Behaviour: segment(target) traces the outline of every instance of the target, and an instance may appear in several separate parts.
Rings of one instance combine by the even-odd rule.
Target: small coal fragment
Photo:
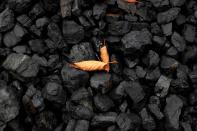
[[[108,113],[98,114],[94,115],[94,116],[91,121],[91,126],[96,127],[100,127],[98,128],[103,127],[107,127],[113,124],[115,124],[117,116],[117,113],[113,112],[106,112]]]
[[[172,35],[172,31],[173,27],[172,26],[172,22],[170,23],[161,25],[163,33],[165,36],[168,36]]]
[[[23,11],[26,11],[30,6],[32,2],[32,0],[8,0],[8,4],[10,8],[14,10],[15,12],[19,13],[23,13]]]
[[[25,77],[29,78],[30,77],[35,77],[37,74],[39,70],[39,66],[37,62],[36,64],[36,61],[35,61],[30,57],[26,55],[13,53],[9,55],[6,59],[3,64],[3,66],[5,69],[15,71],[22,76]]]
[[[168,93],[168,92],[170,85],[171,79],[170,79],[165,76],[161,75],[159,79],[155,85],[155,92],[157,96],[161,97],[165,97]]]
[[[72,131],[88,131],[89,127],[89,121],[85,120],[78,120],[76,123],[75,129]],[[66,131],[67,131],[67,130],[66,129]]]
[[[151,68],[155,68],[159,63],[160,59],[158,54],[154,51],[153,50],[149,50],[148,54],[146,56],[143,61],[144,61],[144,62],[147,66]]]
[[[192,131],[192,128],[189,122],[182,122],[180,123],[184,131]]]
[[[128,13],[132,13],[132,14],[136,13],[136,9],[137,11],[136,6],[135,4],[128,4],[126,1],[122,0],[117,0],[118,7]]]
[[[125,21],[115,21],[113,22],[108,25],[108,32],[112,35],[123,35],[129,32],[131,28],[131,24],[129,22]]]
[[[162,69],[170,71],[172,71],[176,70],[177,66],[178,66],[179,62],[172,58],[166,56],[162,56],[160,65]]]
[[[171,41],[174,46],[179,52],[183,52],[184,51],[186,47],[186,43],[183,37],[181,36],[179,36],[181,35],[176,32],[174,32],[171,38]]]
[[[20,108],[18,99],[17,99],[15,94],[12,89],[7,86],[5,82],[5,81],[0,80],[0,114],[1,126],[4,123],[6,123],[11,120],[15,118],[19,113],[19,110]]]
[[[16,45],[22,40],[23,36],[25,36],[27,33],[27,31],[18,24],[16,24],[13,30],[9,32],[7,32],[4,36],[3,41],[6,46],[7,47],[11,47]]]
[[[77,120],[72,119],[70,120],[69,120],[66,128],[65,131],[73,131],[75,127],[76,121]]]
[[[2,12],[0,14],[0,32],[4,32],[9,30],[14,27],[14,12],[8,8],[7,8]]]
[[[136,53],[134,52],[139,51],[143,49],[145,47],[143,46],[150,45],[152,43],[151,40],[151,35],[149,31],[145,30],[146,31],[132,31],[124,36],[121,40],[123,45],[124,53],[127,54]]]
[[[183,4],[187,1],[185,0],[170,0],[170,4],[173,6],[180,6],[185,5]]]
[[[36,130],[52,130],[56,128],[54,127],[57,127],[58,122],[57,118],[53,112],[49,111],[46,111],[42,112],[37,116],[35,121],[36,123]]]
[[[103,92],[101,93],[106,93],[112,86],[112,79],[110,74],[102,72],[98,72],[100,73],[95,73],[90,79],[90,83],[91,87],[97,89],[97,90],[101,90]]]
[[[49,24],[47,28],[47,32],[48,30],[47,34],[50,39],[57,44],[59,44],[62,40],[62,34],[60,29],[57,24],[52,22],[52,23]]]
[[[154,36],[153,37],[153,42],[155,42],[156,46],[160,48],[163,47],[166,41],[166,37]]]
[[[49,24],[49,19],[46,17],[41,17],[43,18],[38,18],[36,21],[36,27],[39,28],[43,28]]]
[[[102,3],[103,4],[95,4],[93,8],[93,15],[96,20],[98,20],[106,14],[106,8],[107,8],[106,4]]]
[[[174,95],[170,95],[170,96],[166,98],[166,103],[165,110],[164,110],[167,121],[166,119],[166,128],[170,130],[178,130],[179,128],[179,116],[180,116],[183,105],[183,102],[178,96]]]
[[[24,14],[19,16],[18,15],[17,20],[18,22],[25,27],[30,27],[31,26],[33,22],[32,21],[27,15]]]
[[[74,0],[65,0],[67,1],[63,0],[60,0],[61,13],[63,18],[68,17],[66,16],[71,16],[71,12],[72,2]]]
[[[89,74],[87,72],[83,71],[70,67],[70,65],[69,64],[65,64],[61,71],[61,75],[64,83],[65,85],[68,89],[68,90],[72,92],[73,91],[79,88],[79,87],[83,87],[86,86],[87,83],[89,78]]]
[[[35,4],[29,13],[29,17],[33,20],[44,15],[45,12],[41,5],[38,3],[39,4]]]
[[[83,27],[77,24],[76,22],[72,21],[65,21],[67,20],[63,21],[63,33],[65,41],[69,44],[76,44],[80,42],[80,41],[84,39],[84,31]]]
[[[142,87],[139,82],[128,82],[128,85],[125,89],[126,94],[128,94],[131,99],[134,103],[135,104],[139,103],[140,101],[144,99],[145,95],[145,93]]]
[[[136,69],[135,69],[137,77],[141,79],[143,79],[145,77],[146,73],[147,72],[143,69],[144,68],[140,66],[136,66]]]
[[[46,49],[42,40],[40,39],[34,39],[36,40],[31,40],[29,41],[29,45],[32,51],[37,52],[35,53],[43,54],[44,53]]]
[[[142,122],[143,128],[149,131],[151,131],[155,129],[156,128],[156,124],[153,118],[147,110],[146,108],[143,108],[140,113],[141,119],[142,117]]]
[[[187,47],[182,58],[183,62],[186,63],[193,63],[197,57],[197,47],[195,46],[187,46]]]
[[[189,77],[193,84],[196,84],[197,82],[197,70],[195,70],[189,73]]]
[[[192,25],[188,24],[187,23],[184,27],[184,31],[183,32],[185,40],[192,43],[192,41],[193,43],[196,37],[196,27]]]
[[[135,128],[139,126],[141,123],[141,118],[137,115],[133,113],[120,113],[117,117],[116,121],[118,126],[119,126],[120,130],[124,131],[135,130]]]
[[[72,62],[77,62],[87,60],[95,60],[95,54],[93,50],[92,45],[88,42],[84,42],[73,46],[71,50],[70,49],[70,53],[69,57]]]
[[[27,113],[34,114],[37,112],[40,112],[45,108],[44,99],[41,95],[41,92],[38,90],[32,85],[30,85],[27,90],[25,94],[22,99],[23,104],[25,108],[25,110]]]
[[[175,8],[177,7],[173,8],[172,8],[164,12],[158,13],[157,18],[157,22],[160,24],[165,24],[170,22],[176,19],[180,11],[180,8]]]
[[[106,95],[101,95],[99,94],[95,96],[94,99],[94,103],[97,109],[103,112],[107,111],[113,107],[114,107],[114,105],[113,101],[110,99],[111,98]]]
[[[86,99],[91,96],[90,95],[90,94],[86,88],[81,88],[77,90],[72,93],[71,100],[77,102],[81,100]]]
[[[163,119],[164,116],[160,109],[160,102],[159,97],[155,96],[151,96],[149,101],[148,108],[151,113],[159,120]]]
[[[124,68],[123,71],[123,73],[129,80],[134,81],[138,79],[136,72],[134,69]]]
[[[149,81],[156,82],[159,78],[161,74],[160,70],[157,66],[156,68],[152,70],[148,70],[146,74],[145,79]]]
[[[177,58],[178,56],[178,52],[176,48],[172,46],[173,47],[171,47],[166,51],[166,55],[172,57],[173,58]]]
[[[41,0],[42,4],[42,5],[47,12],[53,14],[57,12],[59,8],[60,4],[60,1],[59,0],[55,1],[51,0]]]
[[[153,6],[158,8],[159,7],[168,6],[169,4],[169,0],[149,0],[153,5]]]
[[[56,82],[48,82],[43,89],[42,92],[44,98],[52,103],[52,104],[55,103],[59,104],[64,105],[66,101],[66,92],[64,91],[62,86]]]
[[[190,92],[189,100],[191,105],[193,105],[197,103],[197,89],[195,89],[191,94]]]

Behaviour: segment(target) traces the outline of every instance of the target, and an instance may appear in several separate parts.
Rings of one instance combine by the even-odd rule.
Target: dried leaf
[[[87,71],[91,71],[102,70],[106,70],[107,71],[105,68],[105,67],[108,63],[101,62],[101,61],[90,60],[88,61],[84,61],[78,62],[71,64],[72,67],[82,70]]]
[[[63,18],[67,16],[70,16],[71,14],[71,9],[72,5],[70,4],[72,4],[72,0],[60,0],[61,13]]]
[[[135,0],[127,0],[128,3],[137,3],[139,1]]]
[[[109,56],[106,45],[105,44],[105,40],[104,42],[104,46],[100,48],[100,53],[101,61],[105,63],[107,63],[106,67],[105,65],[105,70],[109,72],[110,68],[109,63]]]

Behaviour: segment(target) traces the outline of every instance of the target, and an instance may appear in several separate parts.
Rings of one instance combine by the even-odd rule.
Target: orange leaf
[[[105,63],[107,63],[106,67],[105,65],[105,70],[109,72],[110,68],[109,63],[109,56],[106,45],[105,44],[105,40],[104,42],[104,46],[100,48],[100,53],[101,61]]]
[[[77,62],[70,65],[73,67],[81,70],[88,71],[93,71],[100,70],[104,70],[109,71],[105,69],[105,66],[109,63],[100,62],[102,61],[88,60],[90,61],[85,61]]]
[[[135,0],[127,0],[128,3],[137,3],[139,1]]]

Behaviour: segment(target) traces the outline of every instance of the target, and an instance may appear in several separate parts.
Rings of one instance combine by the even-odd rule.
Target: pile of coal
[[[197,131],[197,67],[197,0],[138,0],[138,2],[133,2],[125,0],[0,0],[0,131]],[[101,60],[99,50],[104,39],[109,53],[110,61],[117,61],[117,63],[110,64],[110,71],[95,71],[89,72],[77,69],[72,66],[72,63],[89,60]]]

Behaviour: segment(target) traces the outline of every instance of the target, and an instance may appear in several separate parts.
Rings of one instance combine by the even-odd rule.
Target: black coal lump
[[[147,81],[154,82],[158,80],[161,74],[160,70],[157,66],[155,69],[148,70],[146,74],[145,78]]]
[[[107,6],[105,6],[107,5],[103,3],[101,4],[95,4],[93,8],[93,15],[96,20],[98,20],[105,15]]]
[[[33,23],[31,19],[25,14],[18,16],[16,19],[19,23],[25,27],[30,27],[32,24]]]
[[[172,23],[171,21],[171,23],[163,24],[161,25],[163,33],[165,36],[169,36],[172,35],[172,29],[173,29],[172,25],[173,27]]]
[[[49,18],[45,17],[41,17],[43,18],[38,18],[35,23],[36,23],[36,27],[39,28],[43,28],[48,25],[50,21]]]
[[[54,42],[56,43],[57,46],[62,40],[63,39],[61,31],[59,27],[56,23],[51,22],[48,26],[47,29],[47,34],[50,39]]]
[[[153,5],[154,7],[159,8],[164,6],[168,6],[169,4],[169,0],[149,0]]]
[[[170,22],[176,19],[180,11],[180,8],[174,7],[176,8],[172,8],[166,11],[159,13],[158,12],[157,18],[157,22],[160,24],[165,24]]]
[[[79,25],[74,21],[72,21],[64,20],[63,23],[63,34],[65,41],[69,44],[76,44],[80,42],[80,41],[84,39],[84,31],[83,27]]]
[[[85,87],[87,83],[89,78],[89,74],[87,72],[76,69],[71,67],[67,64],[65,64],[61,71],[61,75],[64,83],[66,87],[67,87],[69,91],[73,91],[80,88],[81,87]]]
[[[9,32],[7,32],[4,36],[3,41],[6,47],[11,47],[17,45],[27,33],[27,31],[22,27],[18,24],[16,24],[14,28],[14,29]]]
[[[189,77],[192,83],[195,84],[197,83],[197,70],[195,70],[189,73]]]
[[[146,30],[142,30],[144,31],[132,31],[127,34],[124,36],[123,37],[121,40],[123,47],[124,53],[127,54],[131,54],[136,52],[137,51],[143,50],[143,48],[147,45],[148,45],[152,44],[151,39],[152,37],[150,32]]]
[[[32,2],[32,0],[8,0],[8,4],[9,8],[13,9],[15,12],[19,13],[23,13],[23,11],[25,11],[31,6]]]
[[[9,30],[13,28],[14,26],[14,12],[8,8],[7,8],[2,12],[0,14],[0,32],[4,32]]]
[[[19,104],[20,104],[17,98],[16,97],[16,93],[15,95],[14,90],[8,87],[5,81],[1,80],[0,81],[0,97],[1,95],[0,100],[0,115],[1,125],[5,124],[9,121],[10,121],[16,117],[18,116],[20,107]]]
[[[184,51],[186,47],[186,43],[184,39],[179,33],[175,32],[174,32],[171,38],[171,41],[174,46],[179,52],[183,52]]]
[[[112,125],[116,123],[117,113],[113,112],[109,112],[105,113],[95,114],[91,121],[91,126],[96,127],[106,127]]]
[[[35,4],[29,13],[28,13],[30,18],[33,20],[44,15],[45,12],[42,6],[38,3],[39,4]]]
[[[179,125],[179,117],[181,113],[183,105],[183,101],[176,95],[170,95],[170,96],[166,98],[166,104],[164,112],[165,112],[166,122],[166,128],[170,130],[178,130],[180,128]]]
[[[108,32],[112,35],[123,35],[129,32],[131,28],[131,24],[127,21],[115,21],[111,23],[108,25]]]
[[[89,127],[89,121],[85,120],[77,120],[75,127],[76,128],[72,131],[88,131]],[[66,131],[67,131],[67,130],[66,129]]]
[[[162,56],[160,65],[162,69],[168,71],[172,71],[176,70],[179,63],[178,61],[170,57],[164,56]]]
[[[43,40],[39,39],[33,39],[35,40],[30,40],[28,43],[32,51],[33,51],[37,53],[42,54],[45,52],[46,48],[44,45],[44,44]]]
[[[192,43],[192,41],[193,43],[196,37],[196,27],[192,25],[189,24],[185,24],[183,32],[185,40]]]
[[[114,107],[114,104],[110,97],[106,96],[108,95],[104,95],[96,94],[98,95],[94,96],[94,103],[97,109],[103,112],[107,111],[113,107]]]
[[[87,42],[84,42],[73,46],[71,50],[70,49],[70,53],[69,57],[72,62],[77,62],[85,60],[95,60],[95,54],[92,46],[91,43]]]
[[[81,88],[77,90],[72,93],[71,100],[75,102],[79,102],[81,100],[89,98],[91,94],[90,93],[86,88]]]
[[[145,57],[144,60],[143,60],[146,65],[151,68],[154,68],[159,64],[160,60],[159,56],[155,51],[151,50],[150,49],[148,53]]]
[[[119,129],[124,131],[135,130],[139,125],[140,127],[141,122],[141,118],[136,114],[132,113],[121,113],[117,116],[116,121],[116,122],[119,127]]]
[[[180,6],[185,5],[183,4],[187,1],[185,0],[170,0],[170,4],[173,6]]]
[[[53,104],[54,103],[64,105],[66,101],[66,93],[63,88],[59,83],[55,82],[48,82],[43,89],[42,92],[43,97],[47,100]]]

